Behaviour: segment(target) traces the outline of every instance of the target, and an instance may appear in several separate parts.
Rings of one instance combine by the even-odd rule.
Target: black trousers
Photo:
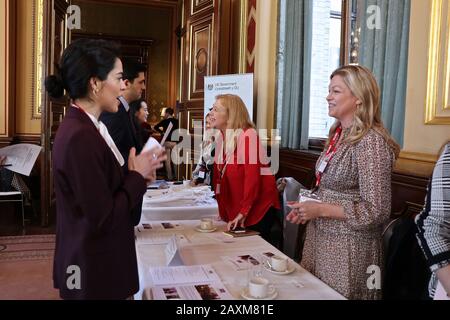
[[[251,226],[248,226],[249,229],[259,232],[262,238],[272,244],[276,243],[276,239],[272,239],[272,229],[276,221],[277,211],[275,208],[271,207],[266,213],[262,219],[256,224]]]

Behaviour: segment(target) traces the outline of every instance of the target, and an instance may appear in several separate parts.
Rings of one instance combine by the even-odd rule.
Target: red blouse
[[[267,175],[269,165],[260,164],[262,157],[258,156],[261,149],[261,144],[256,132],[254,129],[246,129],[238,138],[237,147],[232,158],[222,164],[217,164],[217,157],[220,152],[220,144],[216,150],[216,160],[214,164],[213,185],[215,188],[220,217],[226,222],[234,220],[239,213],[246,215],[245,225],[249,226],[257,224],[264,216],[270,207],[280,208],[278,193],[276,186],[275,178],[272,174]],[[266,175],[261,174],[262,169]]]

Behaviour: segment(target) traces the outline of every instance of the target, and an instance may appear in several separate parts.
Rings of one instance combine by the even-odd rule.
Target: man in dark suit
[[[103,112],[99,119],[99,120],[105,124],[110,135],[113,139],[120,152],[125,160],[124,170],[127,171],[127,163],[129,151],[132,147],[136,148],[137,153],[140,153],[143,147],[142,143],[138,138],[136,128],[133,119],[134,115],[129,106],[133,102],[141,98],[142,94],[145,89],[145,77],[146,67],[142,64],[134,60],[122,58],[123,66],[123,80],[126,88],[123,92],[118,112],[116,113]]]
[[[142,94],[145,89],[145,77],[146,67],[135,60],[122,58],[123,68],[123,79],[125,88],[120,99],[121,102],[116,113],[103,112],[98,119],[105,124],[109,133],[125,161],[123,168],[125,174],[128,170],[128,156],[131,148],[136,147],[136,154],[140,153],[143,147],[142,143],[138,137],[136,128],[134,122],[134,112],[130,109],[129,104],[141,98]],[[132,211],[132,219],[135,226],[140,222],[142,209],[142,199]]]

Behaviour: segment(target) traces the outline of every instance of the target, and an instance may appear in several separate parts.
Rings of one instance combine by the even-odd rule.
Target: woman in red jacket
[[[264,153],[254,125],[241,98],[235,95],[218,95],[211,113],[211,121],[214,128],[220,130],[222,139],[218,139],[216,146],[216,157],[214,167],[213,182],[221,218],[228,223],[228,230],[234,230],[237,226],[246,227],[260,232],[262,237],[266,240],[270,240],[270,230],[275,218],[275,210],[280,208],[274,175],[269,171],[268,165],[261,163],[260,153]]]

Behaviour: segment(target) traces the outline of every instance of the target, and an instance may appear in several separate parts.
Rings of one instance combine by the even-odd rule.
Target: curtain
[[[406,94],[408,57],[410,10],[411,0],[358,0],[358,19],[361,24],[359,59],[359,64],[367,67],[372,70],[378,82],[381,93],[381,111],[383,123],[397,142],[402,146],[403,142]],[[374,15],[379,14],[378,22]]]
[[[295,149],[308,149],[309,109],[310,77],[311,65],[312,23],[312,0],[280,0],[280,22],[279,20],[280,35],[278,53],[278,65],[277,126],[281,131],[281,147]]]

